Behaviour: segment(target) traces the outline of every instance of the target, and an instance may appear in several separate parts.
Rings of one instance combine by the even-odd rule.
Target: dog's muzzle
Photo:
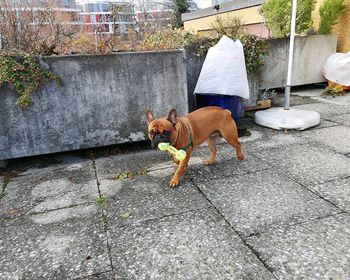
[[[165,142],[169,143],[170,141],[170,132],[168,131],[166,131],[162,134],[158,134],[160,133],[155,134],[155,135],[151,142],[151,146],[152,148],[156,148],[157,147],[159,143],[164,142]]]

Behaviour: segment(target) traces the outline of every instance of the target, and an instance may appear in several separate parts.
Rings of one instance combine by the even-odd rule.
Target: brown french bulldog
[[[148,134],[152,147],[156,148],[160,142],[167,142],[176,148],[185,150],[187,154],[186,158],[179,162],[173,155],[173,159],[178,166],[176,171],[169,183],[173,187],[178,186],[180,178],[189,162],[193,149],[200,145],[207,139],[210,155],[208,160],[203,163],[208,166],[213,163],[215,159],[217,151],[216,144],[216,138],[221,134],[227,142],[236,149],[237,159],[242,160],[243,156],[240,143],[238,140],[237,126],[231,115],[230,111],[217,107],[212,106],[199,109],[183,117],[177,117],[177,113],[175,109],[170,110],[168,117],[155,118],[152,112],[148,110],[146,114],[148,125]]]

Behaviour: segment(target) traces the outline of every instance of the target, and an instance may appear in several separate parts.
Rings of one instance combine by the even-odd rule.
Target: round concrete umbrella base
[[[311,127],[318,125],[320,122],[320,114],[314,111],[292,108],[286,110],[281,107],[274,107],[267,110],[261,111],[255,113],[255,123],[259,125],[267,127],[278,130],[287,129],[291,129],[304,130]]]

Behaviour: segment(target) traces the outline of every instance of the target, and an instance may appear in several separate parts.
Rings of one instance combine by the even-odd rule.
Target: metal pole
[[[289,53],[288,66],[287,77],[285,91],[285,104],[284,108],[285,110],[289,110],[289,103],[291,83],[292,68],[293,60],[294,47],[295,27],[296,22],[297,4],[297,0],[293,0],[292,9],[291,29],[290,34],[290,40]]]

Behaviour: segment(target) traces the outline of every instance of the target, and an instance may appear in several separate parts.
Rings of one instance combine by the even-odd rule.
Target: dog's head
[[[148,136],[151,141],[152,148],[156,148],[160,142],[166,142],[171,143],[176,133],[177,113],[175,109],[172,109],[169,113],[168,117],[155,118],[152,112],[148,110],[146,113],[147,122],[148,126]]]

